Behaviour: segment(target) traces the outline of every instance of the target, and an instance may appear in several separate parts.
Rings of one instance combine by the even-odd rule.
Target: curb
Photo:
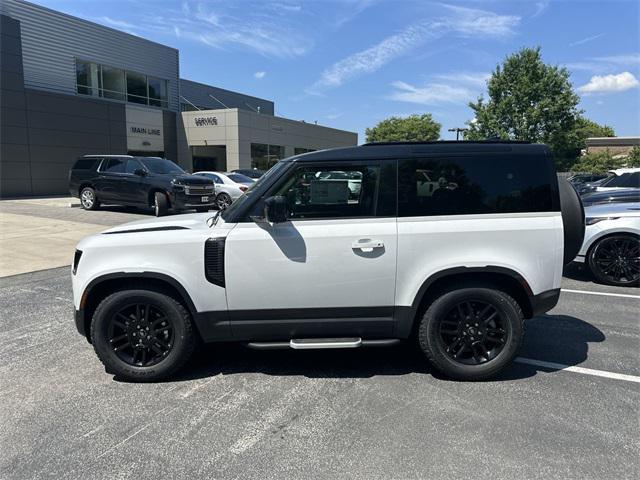
[[[68,205],[69,208],[80,208],[81,206],[82,205],[78,202],[79,203],[70,202]]]

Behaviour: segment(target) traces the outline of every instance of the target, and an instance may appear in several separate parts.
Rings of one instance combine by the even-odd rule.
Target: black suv
[[[72,196],[80,198],[82,207],[87,210],[95,210],[103,203],[142,207],[153,207],[156,216],[163,216],[170,207],[176,210],[187,209],[194,209],[205,212],[215,205],[214,182],[204,177],[190,175],[172,161],[156,157],[137,157],[122,155],[86,155],[78,159],[69,173],[69,190]]]

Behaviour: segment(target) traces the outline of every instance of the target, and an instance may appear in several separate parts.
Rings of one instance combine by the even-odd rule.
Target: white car
[[[640,188],[640,168],[622,168],[608,172],[612,175],[605,179],[599,184],[596,186],[595,191],[600,192],[616,190],[626,188]]]
[[[86,238],[78,244],[72,270],[76,326],[89,340],[108,371],[133,382],[165,379],[184,365],[198,342],[241,342],[253,348],[331,349],[394,345],[403,341],[416,341],[433,367],[456,379],[475,380],[491,377],[510,365],[524,337],[524,320],[552,309],[559,299],[563,262],[574,258],[583,242],[584,216],[576,191],[566,181],[558,182],[551,153],[546,146],[504,142],[446,142],[442,143],[375,144],[314,152],[280,161],[225,211],[129,223]],[[448,186],[431,193],[420,188],[421,171],[428,171]],[[334,172],[344,172],[348,179],[360,180],[360,191],[354,199],[345,182],[323,181]]]
[[[597,280],[606,284],[622,286],[638,286],[640,279],[640,202],[620,203],[595,205],[585,208],[586,224],[585,238],[583,245],[574,261],[586,264]]]
[[[238,198],[252,186],[255,180],[239,173],[234,173],[207,171],[194,172],[194,175],[206,177],[214,181],[215,194],[216,198],[216,204],[219,210],[223,210],[227,208]]]

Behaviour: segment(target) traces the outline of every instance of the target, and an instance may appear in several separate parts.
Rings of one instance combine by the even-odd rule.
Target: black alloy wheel
[[[494,376],[510,365],[522,342],[524,335],[523,313],[519,304],[508,294],[489,285],[470,283],[459,288],[440,293],[425,310],[418,326],[417,337],[421,349],[432,366],[448,377],[459,380],[474,381],[483,380]]]
[[[442,348],[452,360],[467,365],[477,365],[491,361],[501,352],[505,345],[510,332],[509,323],[505,322],[496,307],[485,301],[473,300],[459,302],[439,321],[439,338]]]
[[[141,367],[150,367],[162,361],[170,352],[174,343],[175,329],[170,318],[154,305],[143,303],[138,303],[125,306],[114,314],[108,327],[108,339],[112,349],[121,360],[130,365]]]
[[[596,243],[592,248],[589,254],[588,259],[589,266],[596,279],[603,283],[619,286],[631,286],[640,284],[640,238],[630,235],[613,235],[605,238]]]
[[[156,381],[169,377],[177,371],[187,362],[195,348],[197,335],[194,331],[190,314],[184,306],[174,298],[158,291],[142,289],[133,289],[114,292],[102,300],[93,314],[90,331],[91,342],[106,371],[123,380],[139,382]]]

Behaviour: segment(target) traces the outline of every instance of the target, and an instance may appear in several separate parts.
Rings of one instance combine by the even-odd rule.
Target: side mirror
[[[146,171],[143,169],[137,169],[133,171],[134,175],[143,177],[144,176],[146,175]]]
[[[264,206],[264,218],[270,223],[280,223],[288,221],[288,211],[286,198],[283,196],[274,196],[266,199]]]

